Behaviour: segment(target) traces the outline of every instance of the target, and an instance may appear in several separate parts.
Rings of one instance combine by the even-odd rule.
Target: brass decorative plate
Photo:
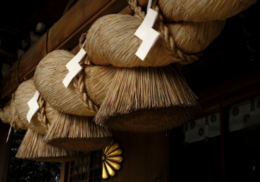
[[[123,150],[120,148],[118,143],[114,141],[111,144],[104,149],[103,148],[102,162],[103,160],[102,167],[102,177],[103,179],[107,179],[110,177],[111,177],[115,176],[116,172],[114,172],[121,169],[121,162],[123,161],[123,157],[122,156]]]

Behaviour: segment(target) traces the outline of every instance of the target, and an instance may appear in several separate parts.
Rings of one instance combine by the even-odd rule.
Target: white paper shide
[[[147,14],[144,20],[135,33],[135,37],[136,36],[143,41],[136,53],[136,57],[137,56],[142,60],[144,60],[152,47],[153,47],[157,40],[158,40],[160,33],[156,31],[151,27],[153,27],[158,16],[158,13],[152,9],[151,10],[152,0],[149,0],[147,10]]]
[[[79,63],[83,58],[86,54],[85,50],[82,48],[81,48],[77,55],[69,62],[66,65],[66,66],[69,71],[69,72],[66,76],[63,81],[63,83],[65,87],[69,87],[68,86],[74,77],[80,72],[82,68],[79,64]]]
[[[30,122],[34,114],[38,111],[39,107],[38,103],[37,102],[39,97],[39,93],[40,92],[36,91],[33,97],[28,103],[29,108],[30,108],[28,113],[27,114],[27,118],[28,122]]]

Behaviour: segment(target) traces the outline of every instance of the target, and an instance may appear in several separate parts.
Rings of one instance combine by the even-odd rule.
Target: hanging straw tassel
[[[23,123],[20,118],[19,119],[18,112],[16,110],[14,101],[13,98],[10,102],[10,111],[11,119],[9,116],[10,120],[10,125],[13,121],[12,127],[17,130],[28,130],[28,125]]]
[[[258,1],[256,0],[202,0],[158,0],[158,4],[163,14],[168,22],[188,21],[199,22],[203,22],[215,20],[224,20],[228,18],[236,15],[245,10]]]
[[[81,153],[73,152],[51,146],[46,144],[42,141],[43,135],[36,133],[33,130],[29,129],[28,130],[22,142],[16,155],[17,158],[22,159],[49,162],[71,161],[72,161],[77,159],[83,156]]]
[[[99,150],[105,147],[110,144],[112,138],[111,132],[107,128],[97,125],[93,121],[93,117],[88,117],[72,115],[61,113],[59,112],[54,119],[50,128],[44,138],[44,141],[49,144],[56,147],[63,148],[68,150],[77,151],[88,151]]]
[[[7,124],[12,125],[13,128],[17,130],[26,130],[29,128],[25,125],[24,125],[18,116],[18,114],[16,113],[13,100],[12,100],[10,101],[9,101],[3,109],[0,109],[0,118],[2,121],[2,122]]]
[[[80,73],[78,75],[70,84],[67,89],[62,82],[68,73],[66,66],[66,64],[75,56],[68,51],[62,50],[57,50],[50,53],[41,60],[36,69],[34,79],[35,84],[37,89],[40,93],[44,100],[48,102],[53,108],[61,112],[78,115],[85,116],[94,116],[98,110],[98,108],[89,98],[86,93],[84,85],[84,70]]]
[[[165,67],[151,68],[138,67],[140,68],[118,68],[111,84],[105,98],[95,119],[96,123],[106,126],[111,129],[127,131],[148,132],[163,131],[177,127],[191,119],[199,108],[196,96],[194,94],[190,89],[185,81],[176,70],[176,69],[170,66]]]
[[[35,88],[33,79],[30,79],[20,84],[16,92],[15,93],[14,103],[16,111],[23,124],[28,126],[31,129],[40,134],[44,134],[47,132],[48,128],[48,126],[38,118],[38,114],[35,114],[32,118],[30,122],[27,119],[27,113],[28,113],[30,109],[28,105],[28,103],[33,97],[36,91],[36,88]],[[41,108],[44,107],[39,101],[38,103],[41,107],[39,112],[43,112]]]

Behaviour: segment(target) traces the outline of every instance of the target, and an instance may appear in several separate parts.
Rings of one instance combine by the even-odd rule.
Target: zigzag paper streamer
[[[76,56],[70,61],[66,64],[66,66],[69,71],[69,72],[66,76],[63,81],[63,83],[65,87],[69,87],[68,86],[74,77],[80,72],[82,68],[79,64],[79,63],[83,58],[86,54],[85,50],[83,48],[85,45],[85,41],[82,47]]]
[[[39,93],[37,90],[33,97],[28,103],[28,105],[30,109],[28,113],[27,114],[27,119],[30,124],[30,122],[34,114],[38,111],[39,107],[38,103],[37,102],[39,97]]]
[[[147,8],[147,14],[144,20],[135,33],[135,35],[143,41],[138,50],[136,53],[136,57],[137,55],[143,61],[151,49],[158,39],[160,34],[151,27],[153,27],[158,16],[158,13],[152,9],[151,10],[152,0],[149,0]]]

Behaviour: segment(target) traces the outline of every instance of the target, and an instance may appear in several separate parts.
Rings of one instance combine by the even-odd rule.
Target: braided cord
[[[201,55],[201,53],[190,55],[185,53],[179,49],[178,48],[168,28],[164,23],[163,17],[157,4],[157,1],[159,0],[154,0],[153,2],[152,9],[153,9],[158,13],[158,17],[157,22],[159,26],[159,30],[162,34],[164,38],[164,39],[169,46],[175,57],[174,58],[173,62],[176,62],[184,65],[193,63],[194,62],[198,60]],[[145,17],[145,12],[143,12],[141,7],[137,5],[137,0],[128,0],[128,3],[130,7],[135,13],[135,17],[142,19],[146,18]]]
[[[92,110],[93,111],[97,112],[99,108],[96,106],[88,96],[86,91],[85,86],[84,77],[85,79],[84,65],[90,65],[91,63],[89,59],[85,59],[84,61],[80,62],[80,64],[83,68],[78,75],[74,78],[73,82],[73,86],[77,89],[76,90],[80,95],[85,107]]]
[[[39,109],[37,113],[38,119],[44,127],[45,125],[47,129],[48,130],[50,126],[50,124],[46,116],[45,109],[45,103],[44,99],[40,96],[39,101],[38,99]]]

